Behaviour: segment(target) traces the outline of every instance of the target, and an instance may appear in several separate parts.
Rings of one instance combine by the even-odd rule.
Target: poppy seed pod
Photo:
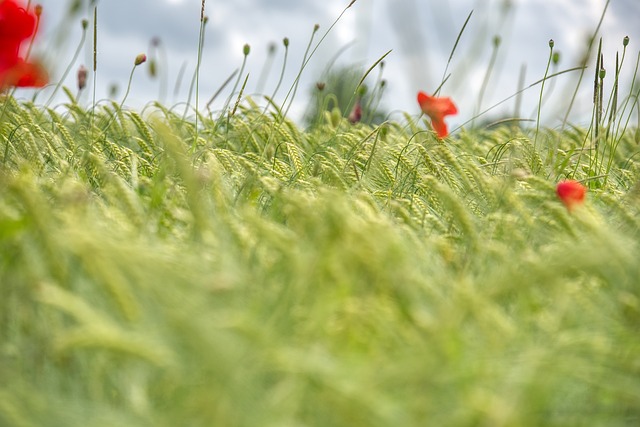
[[[599,72],[599,77],[600,79],[604,79],[606,75],[606,69],[602,68],[601,68]]]

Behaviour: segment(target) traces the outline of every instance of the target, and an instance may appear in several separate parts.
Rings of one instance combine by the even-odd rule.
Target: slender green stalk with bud
[[[536,128],[534,138],[533,149],[536,153],[538,148],[537,144],[540,128],[540,119],[544,89],[545,83],[548,77],[549,73],[549,69],[553,59],[554,55],[553,49],[555,44],[553,39],[550,39],[548,44],[550,50],[546,68],[541,84],[540,92],[538,100],[537,112],[536,119]],[[533,172],[537,172],[536,167],[532,162],[531,169]]]

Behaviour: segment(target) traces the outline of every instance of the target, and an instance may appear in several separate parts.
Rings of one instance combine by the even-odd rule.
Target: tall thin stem
[[[199,96],[199,70],[201,65],[203,45],[204,43],[205,26],[207,19],[205,15],[205,6],[206,0],[202,0],[201,7],[200,25],[198,46],[196,70],[195,71],[195,137],[192,145],[192,149],[195,149],[197,142],[199,133],[198,126],[198,118]],[[187,101],[187,105],[185,109],[185,117],[188,110],[189,101]],[[191,90],[189,96],[191,95]]]
[[[49,98],[45,104],[46,107],[51,103],[57,92],[68,75],[70,71],[74,65],[84,45],[86,38],[87,21],[83,19],[82,26],[82,34],[81,39],[71,61],[62,76],[59,80],[57,84]]]
[[[495,36],[493,39],[493,46],[492,53],[480,90],[478,98],[478,103],[476,109],[476,113],[480,110],[486,89],[497,58],[497,55],[501,40],[500,36]]]
[[[549,47],[550,49],[549,56],[544,76],[542,80],[537,110],[536,125],[536,132],[535,130],[533,149],[535,154],[537,152],[537,141],[539,133],[540,125],[540,120],[542,101],[544,90],[545,83],[547,79],[549,71],[553,56],[554,42],[552,38],[549,42]],[[534,169],[533,160],[537,157],[534,155],[532,158],[531,170],[535,173]]]
[[[93,29],[93,73],[92,96],[91,119],[91,132],[92,136],[91,140],[93,143],[93,134],[95,117],[96,99],[97,68],[97,4],[94,4]]]
[[[471,10],[459,32],[458,33],[456,40],[451,51],[446,65],[443,74],[442,78],[441,83],[438,88],[434,93],[434,96],[437,96],[447,77],[447,72],[454,54],[458,45],[462,35],[473,13],[473,10]]]
[[[586,62],[587,62],[586,58],[583,64],[582,69],[568,108],[565,114],[563,121],[562,127],[564,128],[567,122],[574,103],[584,75],[586,68]],[[596,37],[599,31],[605,16],[610,0],[607,0],[602,13],[598,24],[592,36],[589,40],[587,51],[590,52]]]
[[[320,45],[321,45],[328,35],[346,12],[357,0],[352,0],[347,7],[344,8],[340,14],[334,21],[331,25],[316,44],[311,52],[307,56],[305,53],[305,58],[292,86],[286,96],[282,104],[283,108],[291,94],[297,86],[298,83],[301,77],[302,73]],[[282,118],[286,117],[286,113]],[[318,31],[317,30],[314,26],[314,30]]]

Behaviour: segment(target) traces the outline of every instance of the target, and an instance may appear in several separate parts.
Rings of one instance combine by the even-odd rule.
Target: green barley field
[[[375,124],[353,123],[337,111],[321,113],[312,127],[294,123],[276,106],[238,93],[220,114],[194,113],[156,103],[141,111],[125,108],[120,101],[101,101],[92,106],[80,105],[68,89],[66,102],[53,108],[5,93],[0,100],[0,427],[211,426],[632,426],[640,424],[640,135],[637,128],[638,85],[618,97],[618,107],[595,105],[592,124],[550,128],[511,121],[488,127],[464,127],[439,140],[426,117],[407,114],[402,119]],[[556,183],[570,177],[589,188],[584,204],[568,210],[556,195]]]

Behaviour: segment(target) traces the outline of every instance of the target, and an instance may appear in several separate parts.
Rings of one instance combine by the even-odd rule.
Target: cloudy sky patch
[[[549,54],[548,40],[553,38],[561,59],[557,71],[577,66],[584,55],[586,43],[598,23],[606,0],[454,0],[448,1],[402,0],[358,0],[344,15],[319,48],[303,73],[293,110],[293,118],[299,119],[306,105],[308,93],[336,53],[348,45],[338,58],[338,63],[359,65],[364,71],[389,49],[394,50],[385,60],[384,76],[388,88],[382,105],[389,111],[418,112],[415,95],[418,90],[433,91],[440,84],[446,63],[459,31],[472,9],[473,15],[461,39],[448,71],[451,75],[441,93],[454,97],[461,113],[454,119],[463,124],[478,108],[479,96],[491,56],[494,36],[502,38],[480,108],[487,108],[516,92],[520,70],[526,65],[526,85],[543,77]],[[247,42],[251,47],[245,70],[250,76],[247,93],[254,93],[266,62],[270,44],[277,46],[272,66],[263,93],[270,95],[277,82],[284,59],[283,37],[289,37],[290,43],[284,80],[278,96],[283,99],[296,77],[315,24],[321,25],[313,40],[317,43],[350,0],[238,0],[231,2],[208,0],[206,4],[207,26],[200,73],[200,104],[204,104],[243,60],[242,48]],[[149,52],[150,41],[157,36],[167,60],[157,57],[162,79],[150,79],[146,64],[136,69],[127,105],[137,109],[164,94],[166,104],[185,102],[196,65],[201,0],[98,0],[98,68],[96,94],[98,99],[107,97],[110,85],[116,83],[123,95],[137,53]],[[38,41],[39,51],[51,68],[54,81],[59,78],[70,63],[80,38],[80,19],[91,20],[93,16],[89,1],[85,0],[80,14],[68,20],[60,0],[39,0],[44,7],[43,30]],[[622,81],[629,81],[635,65],[640,41],[640,3],[636,0],[611,0],[600,34],[603,38],[605,67],[613,71],[616,50],[622,52],[622,39],[626,34],[631,38]],[[562,114],[567,95],[575,85],[576,73],[560,76],[546,87],[553,89],[543,114],[552,126]],[[91,23],[84,47],[64,84],[75,89],[75,71],[81,63],[91,69],[92,55]],[[589,120],[589,83],[584,83],[574,119]],[[529,115],[536,105],[540,90],[537,86],[524,94],[522,114]],[[515,99],[488,113],[492,118],[513,113]],[[214,108],[220,108],[229,92],[222,94]],[[90,102],[89,89],[81,102]],[[61,34],[65,34],[63,45],[58,42]],[[173,95],[178,80],[180,91]],[[585,82],[592,77],[588,71]]]

